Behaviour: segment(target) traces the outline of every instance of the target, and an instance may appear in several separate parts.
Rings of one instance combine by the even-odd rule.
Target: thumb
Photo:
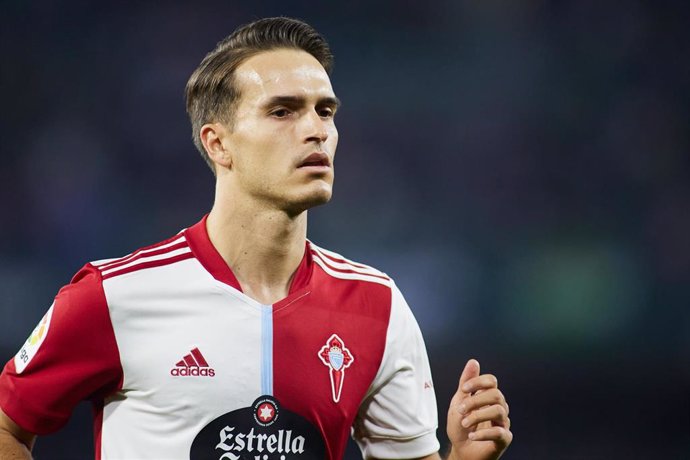
[[[476,377],[480,375],[480,366],[479,362],[475,359],[470,359],[466,364],[464,369],[460,377],[458,392],[466,393],[462,390],[462,386],[471,379]]]
[[[467,441],[470,429],[465,427],[461,424],[463,416],[458,409],[463,400],[470,394],[462,390],[462,386],[470,380],[479,376],[480,368],[479,362],[475,359],[470,359],[466,364],[460,376],[457,392],[453,395],[448,413],[447,430],[448,437],[453,445],[458,443]]]

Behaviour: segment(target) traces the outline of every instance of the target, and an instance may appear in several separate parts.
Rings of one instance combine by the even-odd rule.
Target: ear
[[[212,161],[222,167],[229,168],[233,165],[230,151],[226,147],[227,143],[228,131],[226,127],[220,123],[210,123],[202,126],[200,130],[200,139],[208,155]]]

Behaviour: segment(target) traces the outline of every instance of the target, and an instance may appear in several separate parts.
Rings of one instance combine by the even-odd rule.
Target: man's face
[[[334,177],[333,163],[338,139],[334,118],[338,103],[326,71],[314,57],[301,50],[281,49],[261,53],[248,59],[236,69],[235,80],[240,95],[223,146],[231,155],[230,175],[235,191],[295,215],[311,207],[328,202],[331,196]]]

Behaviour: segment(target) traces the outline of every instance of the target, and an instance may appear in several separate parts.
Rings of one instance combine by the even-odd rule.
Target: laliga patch
[[[15,357],[14,362],[17,374],[21,374],[36,354],[46,337],[50,324],[54,306],[54,302],[31,334]]]

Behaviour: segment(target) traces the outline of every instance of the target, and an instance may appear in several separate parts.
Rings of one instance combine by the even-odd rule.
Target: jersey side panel
[[[108,400],[104,410],[102,441],[103,458],[152,458],[188,459],[191,445],[195,437],[210,421],[227,412],[250,405],[260,392],[261,309],[242,301],[236,290],[215,280],[196,259],[190,258],[165,265],[122,274],[105,280],[104,285],[123,365],[124,379],[122,390]]]
[[[66,423],[74,408],[81,400],[90,399],[97,402],[118,389],[122,380],[122,374],[117,347],[102,287],[100,273],[92,266],[86,265],[73,279],[71,284],[64,287],[59,291],[51,308],[17,356],[8,362],[0,379],[0,405],[10,418],[27,431],[38,434],[46,434],[56,431]],[[27,356],[26,350],[31,350]]]
[[[331,459],[342,459],[352,423],[359,407],[380,366],[384,348],[390,310],[391,290],[383,284],[355,279],[334,278],[318,266],[314,266],[310,293],[286,306],[274,305],[274,343],[273,347],[274,393],[281,405],[302,415],[321,430]]]

